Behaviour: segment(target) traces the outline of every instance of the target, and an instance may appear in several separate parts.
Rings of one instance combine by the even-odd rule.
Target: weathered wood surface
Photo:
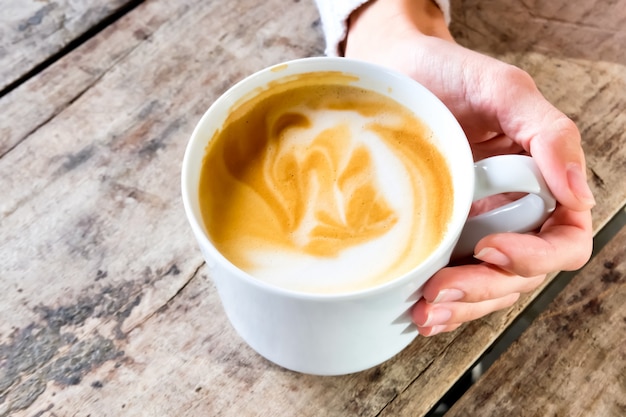
[[[423,415],[510,324],[534,296],[530,294],[512,308],[462,327],[457,332],[432,338],[419,338],[397,357],[370,371],[342,377],[324,378],[293,374],[272,365],[250,350],[230,328],[184,216],[179,190],[180,166],[187,139],[202,113],[228,86],[255,70],[286,59],[321,54],[323,49],[318,17],[312,1],[242,0],[226,2],[190,0],[183,3],[154,0],[142,4],[41,73],[0,99],[0,240],[2,247],[0,266],[0,415],[121,415],[372,415]],[[565,51],[577,45],[533,49],[530,39],[524,48],[505,49],[510,38],[493,45],[482,42],[486,36],[519,27],[516,37],[543,36],[541,32],[529,32],[519,22],[529,17],[513,8],[494,9],[487,0],[456,3],[454,30],[461,42],[512,62],[530,71],[545,94],[578,122],[583,133],[593,187],[599,203],[594,213],[594,228],[599,229],[626,201],[625,95],[626,69],[620,59],[599,59],[596,50],[568,55]],[[601,27],[622,27],[608,24],[620,15],[606,10]],[[563,21],[546,18],[545,27],[560,27]],[[584,18],[574,14],[570,25],[587,24]],[[479,31],[472,31],[473,22],[491,22]]]
[[[153,33],[170,18],[170,13],[176,13],[176,6],[155,2],[151,2],[141,9],[142,11],[117,21],[101,31],[97,37],[91,39],[67,56],[51,65],[49,69],[24,83],[15,91],[10,92],[0,100],[0,114],[3,122],[0,126],[0,157],[6,153],[42,126],[66,109],[69,105],[97,83],[120,61],[126,58],[139,45],[148,40]]]
[[[3,0],[0,5],[0,90],[25,76],[39,65],[52,57],[85,33],[117,12],[139,2],[131,0],[81,0],[77,1],[61,0],[54,1],[22,0]]]
[[[497,361],[445,416],[561,416],[576,417],[599,416],[626,416],[626,226],[573,280],[527,330]]]
[[[613,62],[626,65],[626,29],[626,0],[557,1],[529,0],[518,1],[452,0],[454,19],[453,27],[457,39],[464,44],[470,43],[472,48],[498,55],[514,52],[522,53],[536,52],[555,57],[580,58],[584,60]]]

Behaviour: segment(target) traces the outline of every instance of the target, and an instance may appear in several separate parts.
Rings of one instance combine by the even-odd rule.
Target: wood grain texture
[[[621,45],[626,44],[626,0],[615,0],[576,2],[559,0],[547,3],[540,0],[525,0],[521,1],[507,0],[492,2],[481,0],[453,0],[453,29],[456,39],[465,44],[471,44],[473,48],[492,54],[504,54],[514,52],[537,52],[554,57],[579,58],[596,61],[607,61],[626,65],[626,51]]]
[[[37,76],[26,81],[15,90],[4,96],[0,102],[0,156],[5,154],[40,127],[50,121],[95,84],[138,46],[145,41],[162,25],[170,18],[169,13],[175,13],[175,7],[151,1],[131,17],[122,18],[104,29],[98,36],[87,41],[79,48],[50,66],[50,68]]]
[[[66,0],[48,1],[26,0],[3,0],[2,5],[2,12],[0,16],[0,91],[12,83],[26,75],[36,67],[56,54],[90,29],[96,26],[110,16],[130,5],[138,2],[130,0],[86,0],[72,1]]]
[[[1,100],[4,108],[14,112],[0,116],[0,129],[10,136],[0,160],[1,189],[0,220],[2,302],[0,308],[0,416],[16,412],[31,415],[40,396],[46,410],[50,403],[59,404],[51,387],[65,387],[71,395],[87,374],[102,366],[119,366],[131,357],[125,356],[127,335],[155,315],[194,278],[203,261],[185,220],[180,194],[180,165],[186,142],[196,122],[212,101],[237,79],[279,60],[321,53],[322,47],[317,14],[312,3],[277,2],[264,8],[252,1],[227,3],[199,1],[148,2]],[[79,395],[65,404],[65,412],[84,408]],[[276,20],[275,9],[284,9],[281,19]],[[54,80],[54,89],[45,89]],[[168,368],[154,361],[158,368]]]
[[[292,58],[322,54],[323,46],[318,16],[312,1],[254,0],[220,1],[192,0],[181,2],[149,0],[0,100],[0,241],[2,245],[0,268],[0,416],[65,415],[268,415],[336,416],[423,415],[511,323],[535,295],[530,294],[513,307],[467,325],[453,333],[431,338],[418,338],[405,351],[379,367],[358,374],[332,378],[314,377],[286,372],[256,355],[231,329],[184,216],[180,194],[180,164],[189,135],[206,108],[234,82],[263,67]],[[527,31],[508,10],[499,10],[486,0],[465,4],[474,8],[461,15],[456,3],[454,30],[460,41],[524,68],[531,73],[546,96],[579,123],[588,157],[590,178],[599,203],[594,213],[594,229],[600,228],[626,201],[623,178],[626,170],[624,102],[625,70],[619,59],[599,60],[595,57],[532,47],[541,33]],[[516,26],[517,37],[530,36],[524,47],[507,49],[508,38],[485,44],[484,39]],[[494,22],[487,32],[472,32],[472,19]],[[589,24],[589,18],[572,12],[571,24]],[[551,2],[545,16],[560,10]],[[609,13],[597,19],[619,18],[619,13]],[[547,19],[548,26],[561,24]],[[503,13],[497,20],[493,10]]]
[[[445,416],[492,416],[511,415],[523,417],[538,416],[626,416],[626,226],[573,280],[527,330]]]

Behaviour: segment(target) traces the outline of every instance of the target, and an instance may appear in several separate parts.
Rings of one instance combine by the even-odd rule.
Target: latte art
[[[216,132],[209,145],[203,163],[199,193],[203,219],[210,238],[223,255],[235,265],[257,278],[284,288],[307,292],[346,292],[371,287],[398,277],[411,270],[429,255],[444,236],[452,208],[452,184],[446,161],[429,141],[430,130],[406,108],[387,97],[348,85],[351,79],[336,73],[316,74],[314,79],[303,76],[275,85],[245,102],[238,104],[221,130]]]

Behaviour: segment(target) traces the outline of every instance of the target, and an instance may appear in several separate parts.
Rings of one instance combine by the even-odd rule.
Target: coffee
[[[341,293],[373,287],[401,276],[420,264],[438,245],[445,235],[453,204],[452,179],[445,159],[431,140],[432,133],[427,126],[405,107],[384,95],[350,85],[356,78],[336,72],[319,72],[283,79],[234,104],[225,123],[215,132],[208,145],[203,162],[199,187],[199,200],[204,224],[211,241],[230,262],[257,278],[283,288],[312,293]]]

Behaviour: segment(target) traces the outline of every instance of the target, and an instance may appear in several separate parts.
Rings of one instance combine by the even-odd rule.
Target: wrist
[[[448,29],[444,14],[433,0],[374,0],[367,3],[351,14],[348,23],[348,32],[343,47],[343,51],[348,52],[352,49],[387,41],[391,39],[400,39],[408,35],[413,36],[419,35],[436,37],[447,40],[454,41]]]

